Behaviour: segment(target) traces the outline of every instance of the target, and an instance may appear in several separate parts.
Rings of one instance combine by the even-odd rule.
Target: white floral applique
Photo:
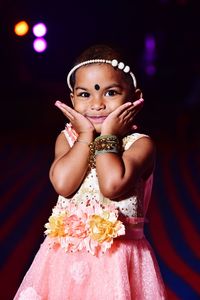
[[[32,287],[29,287],[27,288],[20,293],[19,300],[42,300],[42,297],[41,296],[37,294],[36,290]]]

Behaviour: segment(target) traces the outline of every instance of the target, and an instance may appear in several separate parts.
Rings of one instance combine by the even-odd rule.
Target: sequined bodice
[[[57,205],[61,208],[64,208],[67,204],[68,200],[76,204],[82,204],[90,199],[90,202],[96,200],[102,204],[107,204],[110,202],[115,203],[116,208],[118,208],[121,214],[127,217],[143,217],[144,215],[143,210],[143,206],[144,186],[143,182],[139,182],[135,190],[134,195],[126,199],[119,201],[113,201],[103,196],[101,192],[100,192],[97,175],[95,169],[91,169],[91,170],[86,177],[83,182],[80,188],[72,198],[66,198],[62,196],[59,196]]]

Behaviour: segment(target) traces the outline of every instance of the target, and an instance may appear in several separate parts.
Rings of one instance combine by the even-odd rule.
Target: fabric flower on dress
[[[125,234],[125,227],[122,222],[118,220],[118,211],[113,204],[102,205],[98,201],[93,199],[79,205],[75,205],[73,201],[68,203],[64,209],[62,208],[55,207],[52,214],[49,219],[49,223],[45,224],[46,229],[45,234],[52,238],[52,244],[58,244],[68,252],[75,252],[84,249],[96,256],[99,253],[103,253],[111,247],[114,238]]]
[[[65,236],[65,223],[64,221],[65,217],[65,213],[63,213],[59,215],[54,215],[50,216],[49,221],[49,223],[44,226],[48,229],[44,232],[47,234],[52,237],[63,236]]]
[[[119,234],[120,229],[122,229],[122,235],[123,233],[123,228],[121,227],[121,223],[120,221],[112,222],[108,220],[110,219],[105,219],[97,215],[93,215],[90,219],[89,224],[89,234],[91,238],[92,239],[96,241],[100,244],[105,243],[112,243],[114,237],[115,239]]]

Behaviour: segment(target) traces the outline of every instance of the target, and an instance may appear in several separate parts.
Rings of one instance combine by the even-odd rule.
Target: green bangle
[[[95,150],[95,156],[102,154],[109,153],[114,153],[118,154],[120,152],[116,149],[118,148],[114,149],[107,150],[105,149],[103,150]]]

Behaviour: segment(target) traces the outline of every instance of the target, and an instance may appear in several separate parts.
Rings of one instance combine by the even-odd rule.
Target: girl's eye
[[[114,96],[118,94],[119,93],[115,90],[108,90],[105,95],[108,96]]]
[[[87,92],[82,92],[77,95],[80,97],[87,98],[91,95]]]

